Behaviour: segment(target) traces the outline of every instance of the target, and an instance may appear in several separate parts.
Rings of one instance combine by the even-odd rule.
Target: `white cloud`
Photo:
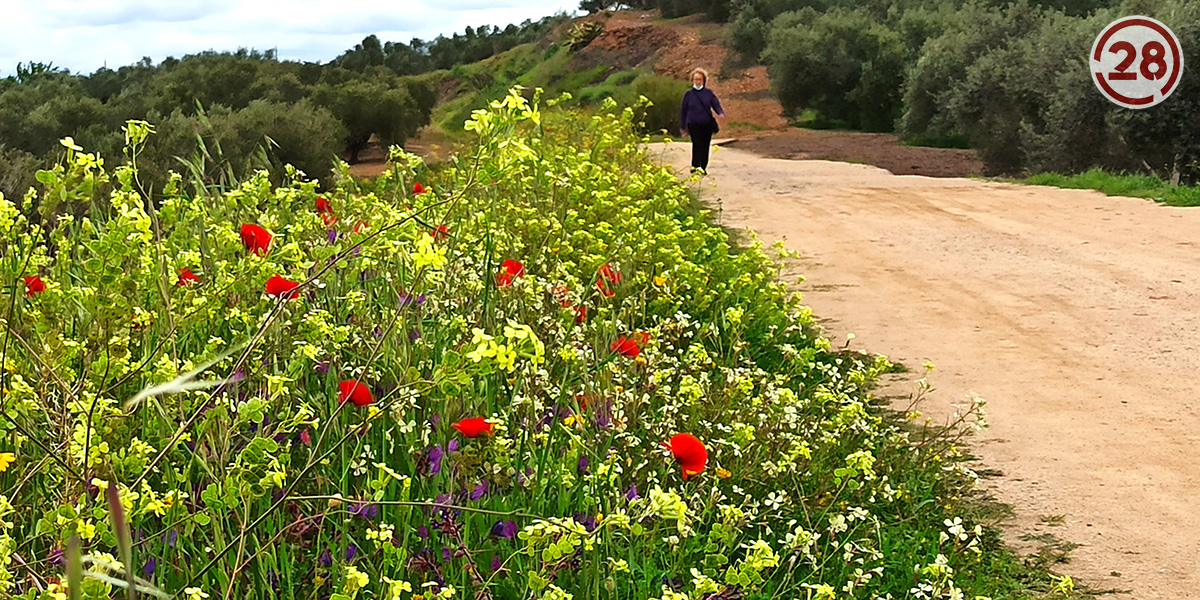
[[[0,38],[0,76],[14,73],[17,62],[49,62],[77,73],[89,73],[105,65],[113,69],[149,57],[156,63],[169,56],[177,57],[206,50],[277,49],[281,59],[327,62],[373,33],[385,41],[408,41],[414,37],[429,39],[462,31],[467,26],[504,25],[540,18],[561,11],[574,12],[579,0],[360,0],[356,2],[331,2],[327,0],[258,0],[252,3],[235,0],[16,0],[6,4],[6,34]]]

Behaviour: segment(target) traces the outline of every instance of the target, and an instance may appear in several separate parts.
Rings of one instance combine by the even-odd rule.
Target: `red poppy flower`
[[[179,286],[185,286],[199,282],[199,278],[186,267],[180,269],[178,273],[178,279],[176,285]]]
[[[636,358],[641,352],[640,344],[632,338],[621,336],[610,345],[611,349],[629,358]]]
[[[702,442],[690,433],[679,433],[672,437],[669,444],[662,445],[671,451],[681,468],[683,479],[687,479],[691,476],[701,473],[705,469],[708,458],[707,451]]]
[[[430,234],[434,239],[436,241],[440,242],[446,240],[448,237],[449,231],[446,225],[442,224],[431,230]]]
[[[26,293],[27,297],[31,297],[37,294],[45,291],[46,287],[44,283],[39,276],[28,276],[24,279],[26,287]]]
[[[459,422],[452,424],[452,427],[468,438],[475,438],[484,433],[489,434],[493,433],[493,425],[487,422],[484,417],[474,417],[461,420]]]
[[[273,237],[267,230],[256,224],[242,224],[240,234],[243,243],[249,252],[262,256],[268,252]]]
[[[604,279],[597,279],[595,283],[596,287],[604,297],[613,297],[616,293],[610,288],[609,288]]]
[[[522,263],[518,261],[510,259],[506,259],[501,265],[501,271],[496,275],[497,285],[502,287],[510,285],[516,277],[524,277],[524,267]]]
[[[374,400],[373,396],[369,388],[360,382],[352,380],[344,380],[339,383],[339,402],[344,403],[349,400],[357,406],[365,406],[371,404]]]
[[[299,292],[295,290],[300,284],[286,279],[279,275],[275,275],[266,282],[266,292],[268,296],[277,297],[282,297],[286,299],[294,299],[299,296]]]
[[[416,195],[423,194],[429,190],[423,186],[420,182],[415,182],[413,188],[413,194]]]
[[[602,279],[615,283],[619,283],[621,280],[621,274],[613,268],[610,264],[606,263],[600,267],[599,272]]]
[[[315,201],[315,209],[317,213],[322,214],[328,213],[332,213],[332,207],[329,201],[322,197],[317,197]]]
[[[369,228],[369,224],[364,221],[358,221],[355,225],[353,229],[354,233],[360,233],[365,230]]]
[[[588,310],[586,305],[575,306],[574,311],[576,315],[575,322],[577,324],[581,324],[587,317]]]

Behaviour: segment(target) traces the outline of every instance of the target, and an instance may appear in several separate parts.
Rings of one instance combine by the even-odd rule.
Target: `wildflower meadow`
[[[437,166],[393,147],[388,172],[368,182],[352,178],[343,164],[336,188],[323,189],[294,168],[276,176],[263,172],[226,189],[177,175],[161,190],[142,189],[136,161],[154,127],[138,121],[125,125],[125,157],[98,157],[65,138],[59,166],[37,173],[38,188],[20,199],[0,199],[0,274],[3,323],[0,431],[0,598],[48,600],[153,597],[181,599],[548,599],[931,598],[1020,597],[1036,576],[1017,570],[993,531],[979,526],[965,501],[976,481],[953,445],[963,430],[907,425],[873,405],[867,389],[887,360],[833,347],[798,298],[788,293],[762,244],[735,249],[671,171],[654,165],[633,130],[634,110],[608,103],[595,113],[567,109],[532,92],[514,90],[465,123],[474,141]],[[968,406],[963,419],[974,424],[979,406]]]

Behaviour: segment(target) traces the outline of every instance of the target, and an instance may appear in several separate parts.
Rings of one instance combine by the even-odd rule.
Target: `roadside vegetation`
[[[635,112],[608,102],[589,113],[512,91],[466,123],[475,141],[437,168],[393,146],[388,171],[368,183],[340,174],[330,189],[289,169],[278,186],[262,171],[222,189],[176,176],[155,204],[139,186],[138,159],[154,134],[146,122],[127,123],[125,159],[109,162],[66,139],[62,163],[38,174],[38,193],[0,203],[4,330],[0,377],[0,596],[26,600],[105,599],[134,586],[146,595],[192,600],[223,598],[543,599],[598,598],[1018,598],[1069,591],[1071,582],[1016,560],[971,506],[976,478],[955,445],[983,420],[981,403],[966,404],[950,428],[885,415],[867,393],[874,376],[890,367],[882,358],[839,349],[821,335],[809,310],[778,281],[778,269],[759,244],[734,254],[725,233],[708,224],[673,173],[649,163],[634,132]]]
[[[1025,183],[1075,189],[1088,189],[1097,190],[1111,196],[1123,196],[1147,198],[1173,206],[1200,206],[1200,186],[1174,185],[1158,177],[1140,174],[1123,174],[1113,173],[1100,169],[1093,169],[1076,175],[1065,175],[1054,173],[1043,173],[1030,176],[1019,181]]]

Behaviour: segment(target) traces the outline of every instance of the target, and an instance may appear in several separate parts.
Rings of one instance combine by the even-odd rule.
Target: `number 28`
[[[1150,41],[1143,45],[1142,50],[1143,58],[1139,70],[1142,77],[1153,80],[1161,79],[1167,72],[1167,65],[1165,60],[1166,50],[1162,43],[1155,41]],[[1108,80],[1136,80],[1139,72],[1126,72],[1135,61],[1138,53],[1136,47],[1128,41],[1119,41],[1109,46],[1109,51],[1113,53],[1125,53],[1124,59],[1116,66],[1116,71],[1108,73]]]

